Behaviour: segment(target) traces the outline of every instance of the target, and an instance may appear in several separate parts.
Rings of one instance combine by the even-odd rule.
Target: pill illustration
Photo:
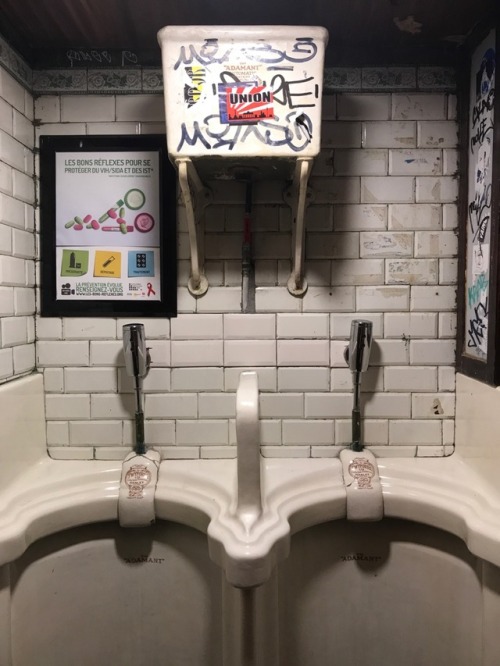
[[[123,225],[126,227],[126,231],[122,232],[121,225],[119,226],[107,226],[101,227],[102,231],[109,232],[118,232],[126,233],[131,232],[134,230],[134,226],[130,225]]]
[[[91,226],[94,230],[98,230],[100,227],[99,222],[98,224],[97,220],[93,219],[91,222]]]
[[[65,228],[70,228],[75,224],[75,220],[70,220],[72,221],[68,221],[65,225]]]
[[[125,208],[123,207],[121,207],[119,211],[119,217],[122,218],[125,216]]]
[[[119,224],[126,224],[126,220],[125,219],[124,220],[121,216],[117,218],[116,221]]]
[[[109,219],[109,217],[108,213],[104,213],[99,219],[99,222],[102,223],[108,219]]]
[[[120,225],[120,229],[123,234],[126,234],[127,232],[127,225],[125,223],[121,223]]]
[[[112,208],[107,211],[108,216],[114,219],[116,219],[118,216],[115,208]]]
[[[149,232],[153,229],[155,222],[153,216],[148,213],[141,213],[137,215],[134,221],[134,225],[137,230],[143,233]]]
[[[76,223],[73,228],[75,228],[73,229],[79,231],[83,229],[83,225],[79,223]]]
[[[123,199],[119,199],[116,203],[116,207],[119,208],[123,206],[124,204],[124,203]]]
[[[92,215],[88,214],[83,218],[83,222],[87,224],[91,222],[92,218]]]
[[[83,224],[83,221],[81,217],[77,216],[75,216],[74,219],[77,224]]]
[[[86,228],[88,229],[92,228],[92,224],[91,223],[87,223],[89,224],[86,224]]]

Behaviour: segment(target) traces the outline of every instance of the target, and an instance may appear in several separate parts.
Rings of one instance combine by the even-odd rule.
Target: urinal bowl
[[[4,390],[14,396],[4,411],[26,439],[22,459],[0,448],[0,666],[77,666],[118,664],[125,666],[304,666],[383,664],[387,666],[497,666],[500,662],[500,506],[495,465],[486,460],[440,459],[379,459],[385,518],[376,524],[345,521],[345,494],[339,460],[266,460],[263,469],[263,518],[249,534],[234,519],[235,460],[164,461],[158,478],[156,527],[124,530],[116,523],[120,465],[112,462],[50,460],[41,440],[33,447],[37,433],[15,411],[43,419],[41,381],[35,378],[21,391],[21,383]]]
[[[499,664],[500,568],[471,554],[461,539],[442,530],[405,520],[385,519],[378,523],[354,523],[341,520],[319,524],[294,534],[289,557],[279,565],[268,582],[258,588],[243,590],[229,586],[219,568],[209,560],[205,534],[184,525],[162,521],[152,528],[124,530],[114,522],[85,525],[57,532],[35,542],[16,560],[0,568],[1,641],[0,660],[1,666],[72,665],[162,666],[168,664],[192,666],[305,666],[343,665],[431,666],[493,666]]]

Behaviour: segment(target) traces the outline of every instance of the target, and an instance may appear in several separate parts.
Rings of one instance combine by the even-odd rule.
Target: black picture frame
[[[165,135],[126,136],[118,135],[80,136],[41,135],[40,140],[40,199],[41,317],[173,317],[177,315],[176,225],[176,173],[168,158]],[[66,191],[78,191],[78,179],[83,185],[79,197],[81,208],[82,192],[98,179],[105,184],[107,178],[115,192],[110,201],[110,208],[93,212],[91,221],[84,221],[84,210],[64,225],[62,209],[68,207]],[[66,245],[61,244],[61,235],[72,236],[68,232],[85,230],[81,236],[75,234],[75,247],[79,243],[83,248],[80,255],[87,263],[79,271],[86,270],[86,283],[81,276],[60,277],[75,272],[76,250],[67,262]],[[96,269],[98,252],[94,245],[101,240],[99,245],[118,246],[119,267],[111,277],[103,277],[105,262]],[[156,223],[158,228],[153,248],[127,248],[135,239],[144,245],[145,235]],[[141,213],[136,204],[151,204],[159,216]],[[126,190],[125,201],[115,196],[121,183]],[[146,192],[129,187],[134,176]],[[123,218],[105,218],[111,209],[116,216],[123,212]],[[135,197],[134,205],[126,200],[131,191]],[[134,162],[129,156],[135,154],[142,159]],[[95,169],[95,173],[90,181],[89,169]],[[131,262],[135,259],[137,268],[131,268]],[[73,183],[75,188],[66,188],[67,183]],[[61,206],[58,217],[58,192]],[[119,233],[100,234],[105,230]],[[93,272],[88,271],[92,258]],[[148,274],[154,276],[145,284]],[[85,210],[93,208],[91,201]],[[104,291],[110,285],[110,295]],[[87,177],[84,188],[82,177]],[[87,253],[84,238],[89,245]],[[125,260],[128,264],[125,278]],[[149,156],[149,162],[141,157]],[[68,281],[61,285],[62,278]],[[161,292],[156,294],[154,286]],[[65,159],[71,153],[72,159]]]

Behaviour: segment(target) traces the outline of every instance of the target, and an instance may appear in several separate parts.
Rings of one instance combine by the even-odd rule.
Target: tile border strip
[[[163,73],[161,67],[76,68],[61,68],[32,70],[26,61],[0,36],[0,64],[32,94],[123,94],[154,93],[163,92]],[[456,72],[453,67],[433,66],[401,66],[397,67],[334,67],[324,68],[324,91],[328,94],[345,91],[354,92],[385,92],[389,91],[454,92],[456,88]]]
[[[324,74],[324,93],[329,94],[337,92],[385,92],[389,91],[426,92],[454,92],[456,88],[456,72],[452,67],[408,67],[326,68]],[[55,94],[59,93],[74,94],[88,93],[95,94],[117,94],[158,93],[163,91],[163,73],[161,68],[137,68],[131,69],[54,69],[33,71],[33,94]]]

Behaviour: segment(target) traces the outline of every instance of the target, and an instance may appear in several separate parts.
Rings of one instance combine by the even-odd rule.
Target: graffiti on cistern
[[[230,153],[238,146],[264,146],[270,149],[286,149],[293,155],[306,150],[315,135],[312,109],[319,105],[321,82],[312,74],[311,63],[318,54],[318,47],[313,38],[305,36],[291,40],[285,48],[276,46],[272,42],[259,40],[240,44],[219,42],[218,38],[207,38],[202,43],[181,45],[173,68],[183,79],[183,100],[186,112],[179,124],[177,153],[192,147],[201,152],[217,150]]]

